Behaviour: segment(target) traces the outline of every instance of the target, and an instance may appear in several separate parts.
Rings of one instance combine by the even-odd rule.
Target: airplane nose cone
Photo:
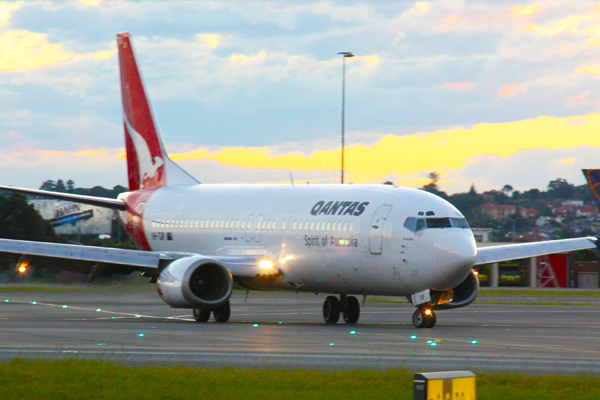
[[[477,250],[475,241],[470,231],[466,230],[452,230],[441,235],[436,239],[434,244],[439,267],[442,274],[442,278],[438,289],[441,290],[454,287],[461,283],[472,269],[476,259]]]

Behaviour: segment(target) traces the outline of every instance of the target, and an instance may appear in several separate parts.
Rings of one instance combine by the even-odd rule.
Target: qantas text
[[[313,206],[311,210],[311,214],[315,216],[320,215],[351,215],[358,216],[362,214],[370,203],[368,202],[335,201],[319,201]]]

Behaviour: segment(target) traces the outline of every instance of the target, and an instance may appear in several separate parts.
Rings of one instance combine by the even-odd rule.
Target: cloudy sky
[[[436,1],[319,1],[30,0],[0,2],[0,184],[37,188],[45,179],[73,179],[79,187],[126,185],[121,108],[115,33],[130,31],[170,156],[203,183],[288,183],[290,171],[297,182],[339,183],[341,115],[342,59],[337,52],[352,51],[356,56],[346,62],[346,181],[357,183],[380,183],[388,180],[411,187],[424,185],[431,170],[441,174],[440,188],[450,193],[465,191],[474,183],[478,191],[501,188],[508,183],[516,189],[545,188],[550,180],[560,177],[578,185],[585,182],[579,169],[600,167],[600,3],[582,0],[552,0],[529,3],[501,0],[477,1],[444,0]]]

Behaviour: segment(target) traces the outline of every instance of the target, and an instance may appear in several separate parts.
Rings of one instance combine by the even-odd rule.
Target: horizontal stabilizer
[[[57,192],[39,190],[23,188],[18,188],[10,186],[6,186],[0,185],[0,190],[2,190],[22,194],[38,196],[42,197],[68,201],[113,209],[122,211],[126,210],[126,204],[123,200],[106,198]]]

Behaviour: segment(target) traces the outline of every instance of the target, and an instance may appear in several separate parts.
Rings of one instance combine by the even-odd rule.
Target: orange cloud
[[[523,7],[519,6],[515,7],[511,10],[513,14],[514,15],[520,17],[527,17],[532,15],[536,12],[539,11],[539,6],[537,3],[535,4]]]
[[[462,168],[472,162],[475,157],[485,155],[497,155],[505,158],[519,152],[542,148],[552,150],[585,146],[600,147],[600,114],[593,114],[583,117],[556,118],[546,117],[531,120],[499,124],[481,124],[469,129],[455,129],[401,137],[390,135],[384,137],[372,146],[356,145],[347,147],[345,156],[347,173],[351,181],[357,183],[379,182],[392,174],[399,176],[415,175],[434,170],[442,174]],[[274,154],[270,148],[249,148],[235,147],[212,152],[206,149],[201,149],[187,153],[173,154],[172,158],[177,161],[200,159],[216,160],[224,164],[242,167],[307,171],[316,170],[334,171],[339,169],[340,150],[317,151],[310,155],[294,154]]]
[[[558,163],[563,164],[568,164],[573,163],[575,162],[575,158],[571,157],[568,158],[560,160],[558,160]]]
[[[575,71],[574,74],[578,74],[587,73],[594,75],[598,75],[599,74],[598,70],[597,70],[593,68],[580,68]]]
[[[581,106],[590,105],[598,102],[591,101],[587,99],[587,94],[585,95],[576,96],[568,98],[567,98],[566,102],[568,107],[573,108],[575,108]]]
[[[75,61],[88,57],[92,57],[99,60],[109,58],[115,53],[112,51],[107,51],[82,55],[70,54],[64,51],[62,45],[48,43],[46,34],[35,33],[21,30],[22,31],[10,31],[0,34],[0,70],[15,71],[19,71],[28,70],[67,60]]]
[[[535,25],[529,25],[525,26],[525,30],[533,32],[537,32],[539,36],[549,35],[551,36],[565,33],[572,34],[577,34],[578,32],[577,28],[582,21],[590,20],[593,18],[590,16],[571,16],[562,20],[554,22],[554,24],[549,28],[545,28],[539,27]]]
[[[220,35],[210,34],[199,34],[195,36],[201,40],[205,42],[208,46],[214,49],[220,45],[221,36]]]
[[[449,31],[456,27],[456,26],[465,25],[469,23],[469,21],[459,15],[451,15],[441,20],[437,28],[438,31]]]
[[[10,19],[12,11],[19,9],[23,3],[22,1],[16,2],[0,1],[0,25],[6,25]]]
[[[499,90],[498,95],[501,97],[508,97],[517,95],[518,93],[522,93],[526,92],[526,89],[520,89],[510,86],[504,86]]]
[[[0,35],[0,69],[5,70],[27,70],[65,60],[74,57],[63,52],[61,45],[51,44],[47,42],[47,35],[23,31],[10,31]]]
[[[453,90],[462,91],[471,90],[476,88],[476,84],[475,83],[467,82],[457,82],[455,83],[445,83],[444,82],[443,87],[449,88]]]

